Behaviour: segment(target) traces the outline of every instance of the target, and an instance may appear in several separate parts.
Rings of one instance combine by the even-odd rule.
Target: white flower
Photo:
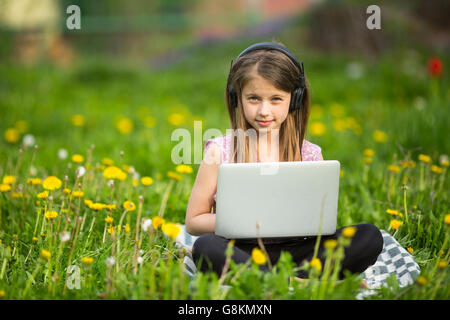
[[[58,155],[59,159],[63,160],[67,158],[68,156],[68,151],[65,149],[62,148],[58,150]]]
[[[106,260],[106,265],[109,267],[111,267],[115,265],[115,258],[113,257],[108,257]]]
[[[152,224],[152,220],[149,218],[147,219],[143,219],[142,222],[142,227],[143,231],[148,232],[149,228],[151,228]]]
[[[71,234],[69,232],[65,231],[61,232],[59,236],[62,243],[66,242],[70,240]]]
[[[107,183],[108,187],[110,187],[114,186],[114,181],[112,178],[110,181],[109,179]]]
[[[77,173],[77,178],[79,178],[83,176],[85,174],[86,170],[83,166],[79,166],[81,167],[78,167],[76,171]]]
[[[31,134],[26,134],[23,138],[23,143],[25,147],[30,147],[34,145],[35,143],[35,137]]]
[[[137,263],[140,264],[144,263],[143,262],[143,259],[140,255],[137,259]]]
[[[143,255],[144,254],[144,250],[140,249],[139,252],[140,255]]]
[[[443,165],[444,162],[448,162],[449,161],[449,157],[445,154],[441,155],[440,154],[439,161],[440,165]]]

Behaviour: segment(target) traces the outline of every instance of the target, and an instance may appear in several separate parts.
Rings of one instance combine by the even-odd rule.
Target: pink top
[[[207,150],[213,141],[221,147],[221,159],[222,163],[229,163],[230,161],[231,134],[226,135],[218,137],[208,140],[205,145],[204,153],[205,155]],[[321,149],[319,146],[312,143],[304,139],[302,146],[302,161],[319,161],[323,160]],[[214,194],[214,204],[211,213],[214,213],[216,209],[216,194]]]

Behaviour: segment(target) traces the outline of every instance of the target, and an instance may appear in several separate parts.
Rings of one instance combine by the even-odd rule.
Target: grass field
[[[215,275],[198,273],[192,282],[183,272],[183,252],[174,243],[179,224],[184,224],[184,215],[198,165],[176,166],[171,159],[171,150],[178,143],[170,138],[176,128],[187,128],[193,136],[193,121],[203,120],[203,129],[216,128],[225,133],[229,123],[224,103],[224,88],[230,62],[248,43],[236,43],[197,50],[186,60],[167,69],[156,71],[111,60],[86,59],[69,69],[61,70],[46,64],[31,67],[9,64],[0,64],[0,130],[2,134],[0,160],[1,191],[0,200],[0,297],[6,299],[354,299],[360,282],[354,274],[342,282],[328,281],[335,276],[339,266],[307,264],[312,273],[312,281],[306,284],[289,283],[285,280],[295,272],[290,257],[285,254],[271,273],[264,274],[257,270],[255,261],[248,261],[254,267],[247,269],[231,264],[231,271],[219,279]],[[442,57],[444,68],[443,76],[432,76],[426,67],[431,53],[400,49],[374,61],[343,55],[331,55],[289,46],[302,58],[312,93],[312,110],[306,139],[320,146],[325,160],[337,159],[341,162],[338,227],[361,223],[371,223],[389,232],[414,256],[423,271],[414,284],[400,288],[394,279],[368,299],[449,299],[450,277],[448,272],[450,223],[448,195],[448,128],[450,91],[445,67],[450,62]],[[340,259],[342,247],[352,238],[340,240],[335,249],[329,249],[328,256]],[[221,291],[221,285],[229,285],[230,289]]]

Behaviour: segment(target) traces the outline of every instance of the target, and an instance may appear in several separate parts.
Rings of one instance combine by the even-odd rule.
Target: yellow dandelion
[[[338,243],[337,241],[333,239],[329,239],[329,240],[324,241],[324,247],[327,249],[333,250],[334,249],[337,247]]]
[[[448,225],[450,225],[450,214],[446,214],[444,220],[444,222]]]
[[[357,228],[353,226],[351,226],[344,228],[342,231],[342,235],[346,238],[352,238],[356,232],[357,230]]]
[[[365,163],[368,164],[372,163],[372,158],[370,157],[365,157],[364,160]]]
[[[371,157],[374,156],[374,150],[369,148],[366,149],[364,149],[363,154],[363,155],[367,157]]]
[[[73,191],[72,196],[76,198],[80,198],[84,196],[84,192],[82,191]]]
[[[136,187],[139,185],[139,180],[137,179],[132,179],[132,184],[135,188]]]
[[[401,160],[400,163],[401,164],[403,168],[415,168],[416,164],[415,162],[411,160],[412,161],[406,160]]]
[[[189,174],[193,172],[193,168],[191,166],[183,164],[181,164],[176,167],[176,171],[180,173],[185,173]]]
[[[391,215],[398,216],[400,214],[398,210],[391,209],[387,209],[386,212]]]
[[[438,264],[439,269],[444,269],[446,268],[448,264],[446,260],[440,260]]]
[[[173,125],[176,126],[178,126],[184,123],[185,121],[185,117],[183,114],[179,113],[171,113],[168,117],[168,122]]]
[[[430,163],[431,161],[431,157],[427,155],[421,154],[419,154],[418,159],[420,161],[426,163]]]
[[[90,207],[90,205],[94,204],[93,203],[93,201],[89,199],[85,199],[84,202],[85,206]]]
[[[322,265],[321,260],[317,258],[313,258],[310,262],[310,266],[315,268],[316,270],[321,271],[322,269]]]
[[[0,192],[7,192],[11,190],[11,186],[8,184],[0,184]]]
[[[332,103],[330,106],[330,112],[333,117],[337,118],[341,117],[345,115],[345,109],[342,104],[336,103]]]
[[[51,255],[50,251],[43,249],[42,248],[40,255],[42,258],[48,260],[51,256]]]
[[[407,250],[410,254],[413,254],[414,250],[412,247],[408,247]]]
[[[153,228],[156,230],[165,223],[165,222],[164,218],[160,217],[161,216],[157,216],[153,218],[152,221]]]
[[[105,205],[105,208],[110,211],[115,210],[116,208],[116,204],[108,204],[110,205]]]
[[[74,154],[72,157],[72,161],[76,163],[82,163],[84,161],[84,157],[82,155],[78,154]]]
[[[428,280],[423,276],[419,276],[416,280],[417,283],[421,286],[423,286],[427,284],[428,282]]]
[[[125,174],[126,177],[126,175],[121,169],[115,166],[108,166],[103,172],[103,176],[108,179],[118,179],[120,178]]]
[[[38,185],[42,184],[42,179],[38,178],[32,178],[31,181],[31,185],[35,186]]]
[[[112,224],[114,220],[113,217],[109,216],[108,215],[105,219],[105,222],[108,224]]]
[[[67,188],[64,188],[63,191],[64,195],[65,193],[66,195],[71,193],[71,190]]]
[[[49,195],[49,192],[48,191],[45,191],[38,193],[37,196],[39,199],[47,199]]]
[[[327,129],[325,125],[321,122],[315,121],[311,123],[310,127],[310,131],[312,135],[318,136],[322,136],[325,134],[326,134]]]
[[[94,259],[91,257],[83,257],[82,256],[81,261],[84,265],[91,265],[93,263]]]
[[[58,189],[61,187],[62,183],[62,181],[56,177],[54,176],[49,176],[43,181],[43,185],[44,189],[49,190],[53,190]]]
[[[437,174],[441,174],[443,171],[443,169],[438,166],[434,165],[431,166],[431,171]]]
[[[449,165],[449,160],[447,159],[443,159],[445,160],[442,160],[440,164],[445,167],[448,167]]]
[[[89,208],[95,211],[99,211],[105,208],[105,204],[99,203],[91,203],[90,205],[89,203]]]
[[[181,176],[178,174],[172,171],[168,171],[170,172],[167,172],[167,176],[172,179],[179,181],[183,180],[182,179],[182,176]]]
[[[344,177],[344,172],[341,168],[340,171],[340,176],[339,174],[340,178]]]
[[[395,165],[388,165],[387,170],[388,168],[388,171],[396,173],[400,172],[400,170],[401,170],[399,166]]]
[[[134,126],[132,120],[128,118],[124,117],[121,117],[116,123],[116,127],[118,131],[122,134],[128,134],[132,131]]]
[[[129,233],[131,229],[129,224],[127,223],[123,228],[123,230],[127,233]]]
[[[74,126],[81,127],[85,124],[85,117],[83,115],[79,114],[76,114],[72,116],[71,121]]]
[[[101,161],[101,163],[107,166],[111,166],[115,163],[114,162],[112,159],[108,158],[103,158]]]
[[[114,227],[112,224],[107,230],[108,233],[112,235],[114,234]]]
[[[134,211],[136,209],[136,205],[131,201],[125,201],[123,205],[123,208],[127,210],[128,211]]]
[[[164,223],[161,228],[161,229],[166,235],[172,239],[172,240],[176,238],[181,231],[181,229],[179,225],[175,223]]]
[[[152,185],[154,182],[154,180],[150,177],[142,177],[141,180],[140,180],[143,185],[146,186]]]
[[[8,176],[4,176],[2,182],[4,183],[2,184],[7,184],[11,185],[15,183],[16,179],[15,180],[15,176],[7,175]]]
[[[44,215],[47,219],[51,220],[56,218],[58,215],[59,214],[55,211],[46,211]]]
[[[21,198],[23,197],[23,193],[19,192],[13,192],[12,195],[13,198]]]
[[[403,222],[399,220],[395,219],[394,219],[390,221],[390,227],[391,227],[396,230],[403,224]]]
[[[374,141],[381,143],[383,143],[387,141],[388,137],[386,133],[380,130],[375,130],[373,133],[373,137]]]
[[[5,131],[4,136],[5,140],[9,143],[13,144],[18,142],[20,138],[20,131],[15,128],[10,128]]]
[[[6,294],[4,290],[0,290],[0,299],[4,298]]]
[[[32,241],[33,242],[37,242],[38,240],[39,239],[35,236],[33,236]]]
[[[256,248],[256,247],[252,249],[252,254],[251,252],[252,259],[255,263],[259,265],[263,265],[267,262],[267,258],[265,254],[258,248]]]

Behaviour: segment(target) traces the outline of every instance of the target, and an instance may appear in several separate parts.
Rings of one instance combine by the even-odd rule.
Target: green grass
[[[171,160],[171,150],[178,143],[170,138],[176,127],[188,128],[193,138],[193,120],[204,119],[203,133],[207,128],[219,128],[224,134],[229,125],[224,102],[224,89],[230,61],[248,44],[242,42],[197,50],[185,61],[165,70],[152,71],[144,65],[121,64],[117,61],[86,59],[69,70],[60,70],[46,64],[30,67],[1,64],[0,95],[1,131],[0,176],[13,175],[17,178],[11,190],[0,194],[0,295],[5,299],[118,299],[355,299],[359,279],[354,275],[333,286],[313,273],[313,282],[289,288],[288,277],[294,274],[295,267],[287,255],[281,259],[274,272],[264,274],[253,268],[245,270],[233,265],[225,278],[219,280],[216,275],[199,273],[191,283],[182,268],[183,253],[159,229],[144,233],[140,227],[141,242],[135,242],[136,224],[139,211],[142,218],[154,218],[163,207],[166,221],[183,223],[187,204],[198,166],[193,164],[194,173],[182,175],[181,181],[171,179],[166,175],[176,167]],[[285,43],[303,58],[312,94],[313,111],[306,139],[321,146],[325,160],[338,159],[343,173],[340,183],[338,227],[360,223],[370,223],[390,232],[406,248],[411,248],[426,280],[400,289],[395,280],[371,299],[447,299],[449,295],[448,248],[449,227],[443,220],[449,214],[447,169],[438,158],[450,150],[446,136],[449,114],[448,74],[434,80],[426,73],[426,63],[429,53],[419,51],[411,63],[417,75],[411,76],[404,72],[400,62],[410,59],[405,51],[393,52],[374,61],[367,61],[361,57],[323,54],[309,49],[297,48]],[[67,213],[69,200],[62,188],[77,189],[78,182],[82,182],[83,198],[118,206],[111,213],[116,227],[123,213],[122,202],[132,200],[138,208],[124,216],[123,225],[129,224],[131,232],[122,231],[120,237],[121,256],[117,258],[117,238],[107,233],[104,242],[106,210],[95,212],[74,198]],[[131,166],[142,176],[150,176],[155,180],[151,186],[133,185],[131,173],[124,181],[116,181],[112,194],[102,173],[104,157],[112,159],[115,165],[125,169]],[[37,193],[43,191],[42,185],[34,186],[27,184],[32,166],[36,177],[58,176],[64,185],[52,193],[53,199],[37,199]],[[2,137],[8,128],[20,127],[17,121],[26,121],[27,128],[19,135],[34,134],[38,151],[28,146],[19,156],[20,142],[9,143]],[[58,235],[64,229],[66,218],[70,218],[66,230],[72,233],[77,216],[84,218],[83,227],[78,233],[76,242],[61,243]],[[80,267],[81,290],[64,288],[71,275],[65,273],[73,245],[73,252],[70,264]],[[359,61],[364,71],[363,77],[357,80],[346,77],[346,65],[352,61]],[[75,170],[78,165],[70,161],[73,154],[84,155],[83,165],[89,170],[76,184]],[[334,129],[333,121],[352,117],[361,131],[352,127],[339,132]],[[392,218],[386,209],[395,209],[402,213],[403,224],[397,231],[389,227]],[[115,126],[120,116],[132,120],[133,128],[129,134],[121,134]],[[43,224],[43,213],[50,204],[59,212],[57,220]],[[183,114],[185,122],[178,126],[168,123],[167,117],[175,111]],[[326,133],[316,136],[311,129],[314,121],[326,125]],[[78,128],[70,120],[74,114],[83,114],[86,123]],[[373,133],[377,129],[388,134],[385,142],[374,142]],[[343,105],[344,113],[338,117],[331,113],[334,104]],[[365,163],[363,149],[374,149],[371,163]],[[403,168],[399,160],[415,160],[416,168]],[[144,262],[136,267],[133,263],[137,246]],[[144,119],[148,116],[155,117],[156,125],[147,128]],[[119,263],[109,268],[104,261],[113,255]],[[57,154],[62,147],[68,151],[69,157],[62,161]],[[82,265],[81,257],[94,257],[92,266]],[[421,163],[418,154],[430,155],[432,163]],[[40,258],[41,249],[51,250],[51,259]],[[401,171],[395,174],[386,168],[392,164],[400,165]],[[431,171],[431,165],[437,165],[445,171],[439,175]],[[221,291],[219,284],[231,285],[229,291]],[[437,268],[440,261],[446,261],[445,268]],[[419,189],[422,169],[424,188]],[[23,197],[14,197],[13,192],[20,192]],[[404,199],[404,181],[408,188]],[[450,62],[444,59],[444,67]]]

